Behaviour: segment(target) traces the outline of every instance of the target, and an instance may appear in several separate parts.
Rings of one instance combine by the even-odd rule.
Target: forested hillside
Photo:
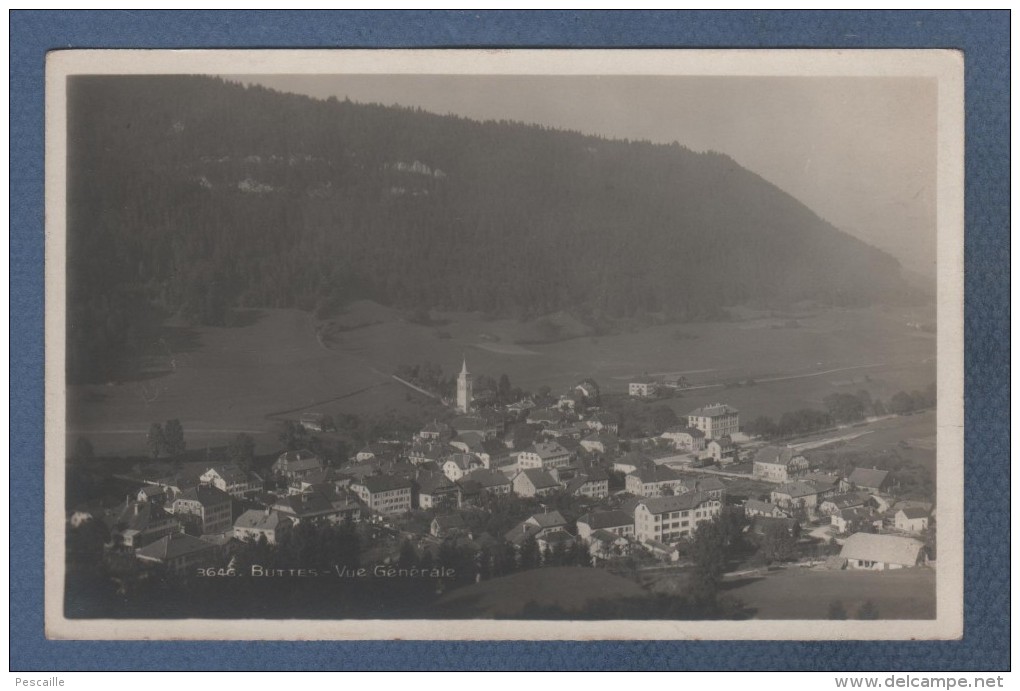
[[[194,323],[229,324],[233,307],[294,306],[327,314],[354,298],[369,298],[404,309],[457,309],[528,318],[563,309],[591,323],[655,311],[676,320],[712,319],[725,306],[753,300],[811,299],[827,304],[851,305],[912,297],[895,259],[833,228],[796,200],[723,155],[695,153],[680,146],[611,140],[510,122],[479,122],[407,109],[312,99],[197,76],[76,77],[69,86],[69,375],[72,381],[96,381],[113,375],[122,357],[147,338],[147,326],[174,313]]]

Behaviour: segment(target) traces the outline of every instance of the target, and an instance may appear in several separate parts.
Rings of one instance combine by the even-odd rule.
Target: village
[[[770,443],[743,433],[739,410],[722,402],[699,407],[654,437],[621,438],[618,417],[601,406],[599,386],[589,379],[558,395],[546,395],[543,407],[530,394],[505,406],[475,399],[473,376],[465,359],[456,379],[456,400],[448,400],[449,419],[428,421],[409,439],[376,439],[345,459],[299,447],[282,452],[261,473],[233,462],[198,464],[195,471],[141,479],[118,507],[69,511],[69,531],[91,522],[104,526],[103,553],[132,558],[135,577],[303,575],[319,571],[440,577],[450,587],[544,565],[577,565],[621,571],[689,567],[699,527],[734,516],[754,554],[743,562],[761,570],[800,567],[824,571],[931,568],[934,562],[934,507],[929,498],[901,497],[888,470],[857,466],[842,474],[812,465],[801,450],[818,444]],[[301,525],[358,527],[360,546],[357,556],[341,565],[297,563],[275,570],[240,556],[241,547],[256,545],[264,554],[285,543]],[[684,385],[643,377],[629,383],[626,395],[633,401],[655,400],[664,387]],[[312,412],[291,425],[307,436],[324,431],[325,416]],[[522,447],[522,429],[532,435]],[[466,557],[452,560],[451,550]]]

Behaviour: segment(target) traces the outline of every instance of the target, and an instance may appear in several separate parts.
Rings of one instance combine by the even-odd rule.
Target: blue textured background
[[[10,16],[11,373],[11,490],[10,669],[20,670],[207,669],[405,669],[976,670],[1009,669],[1009,172],[1009,12],[994,12],[488,12],[76,12],[13,11]],[[962,48],[966,59],[966,559],[965,638],[957,642],[702,642],[310,643],[52,642],[43,637],[43,155],[44,59],[46,51],[61,48],[368,47],[829,47]]]

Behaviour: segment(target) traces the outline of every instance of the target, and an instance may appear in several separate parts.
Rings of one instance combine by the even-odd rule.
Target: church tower
[[[459,412],[466,413],[470,412],[473,395],[472,375],[468,372],[466,364],[466,356],[463,361],[462,369],[457,380],[457,408]]]

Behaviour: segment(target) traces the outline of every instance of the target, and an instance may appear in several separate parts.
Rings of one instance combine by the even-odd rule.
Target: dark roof
[[[320,458],[316,454],[306,449],[301,450],[288,451],[280,455],[274,465],[283,468],[287,471],[299,471],[308,470],[322,466],[323,464]]]
[[[681,476],[678,472],[664,465],[653,465],[640,468],[628,475],[638,477],[642,483],[654,483],[680,480]]]
[[[311,492],[283,497],[277,501],[276,506],[286,513],[291,513],[299,518],[333,514],[336,510],[329,498],[318,492]]]
[[[797,482],[789,482],[781,485],[772,491],[775,493],[784,494],[793,497],[801,497],[819,494],[820,490],[816,487],[807,483]]]
[[[755,455],[754,462],[759,463],[763,463],[789,465],[793,459],[801,457],[789,447],[766,446],[759,450]]]
[[[481,466],[481,461],[471,454],[458,452],[451,454],[443,459],[443,465],[451,461],[455,463],[460,469],[465,470],[469,469],[472,465],[477,466]]]
[[[448,515],[434,517],[433,522],[441,529],[446,529],[461,528],[465,527],[465,523],[463,517],[459,514],[452,514]]]
[[[656,514],[681,510],[688,510],[695,509],[702,504],[710,500],[710,497],[697,492],[690,492],[677,496],[660,497],[644,499],[638,504],[644,504],[650,513]]]
[[[855,492],[850,492],[831,496],[824,501],[833,504],[839,509],[848,508],[855,506],[860,506],[866,503],[868,496]]]
[[[593,531],[613,527],[617,527],[634,524],[633,516],[621,510],[610,510],[590,513],[579,518],[577,522],[587,524]]]
[[[930,515],[929,511],[921,507],[909,507],[898,510],[903,513],[907,519],[911,519],[926,518]]]
[[[206,472],[210,471],[214,471],[228,484],[241,484],[249,481],[249,474],[234,464],[224,464],[220,465],[210,466]]]
[[[887,478],[889,471],[885,470],[862,468],[855,468],[848,478],[848,482],[859,487],[878,488],[882,487]]]
[[[566,525],[567,521],[558,511],[552,511],[533,515],[527,520],[533,521],[543,528],[549,528]]]
[[[236,520],[233,526],[247,529],[266,530],[275,530],[281,526],[284,522],[289,523],[291,520],[283,516],[277,511],[270,511],[253,509],[245,512]]]
[[[537,526],[524,522],[522,522],[509,530],[504,536],[507,541],[517,545],[522,544],[528,537],[536,534],[543,530]]]
[[[462,480],[477,482],[481,487],[486,488],[507,485],[511,483],[504,473],[496,471],[481,468],[468,473]]]
[[[110,524],[114,529],[122,525],[124,530],[144,531],[152,524],[172,520],[172,515],[168,513],[160,506],[147,502],[128,502],[118,509]]]
[[[571,495],[586,485],[592,483],[608,481],[606,477],[598,477],[581,474],[576,476],[568,481],[565,486],[565,491]]]
[[[388,475],[373,475],[365,477],[356,483],[366,487],[371,494],[400,489],[411,488],[411,483],[407,478]]]
[[[197,501],[204,507],[217,506],[231,503],[231,496],[219,489],[208,485],[199,485],[183,491],[176,499],[178,500]]]
[[[533,444],[529,451],[536,454],[544,460],[548,458],[559,457],[570,453],[563,446],[556,442],[552,441],[547,442],[540,442]]]
[[[215,545],[204,540],[182,533],[183,534],[168,535],[136,551],[136,556],[162,561],[166,561],[193,553],[216,549]]]
[[[604,529],[593,530],[591,534],[591,539],[603,542],[609,542],[611,543],[620,540],[626,541],[626,538]]]
[[[444,474],[438,473],[432,473],[430,474],[420,474],[416,481],[419,487],[419,493],[424,494],[430,494],[437,491],[446,490],[453,490],[455,486]]]
[[[694,438],[702,438],[706,435],[700,429],[684,426],[675,426],[666,430],[665,434],[687,434]]]
[[[559,483],[545,470],[536,468],[521,471],[529,480],[536,489],[543,489],[551,487],[558,487]]]
[[[682,477],[682,484],[691,491],[709,492],[714,491],[725,490],[726,486],[718,477],[710,476],[704,477]]]
[[[714,417],[727,414],[739,414],[738,409],[725,404],[718,403],[700,407],[690,412],[688,416],[709,417]]]
[[[547,532],[537,539],[550,544],[560,544],[572,541],[574,538],[571,534],[561,529],[555,529]]]

